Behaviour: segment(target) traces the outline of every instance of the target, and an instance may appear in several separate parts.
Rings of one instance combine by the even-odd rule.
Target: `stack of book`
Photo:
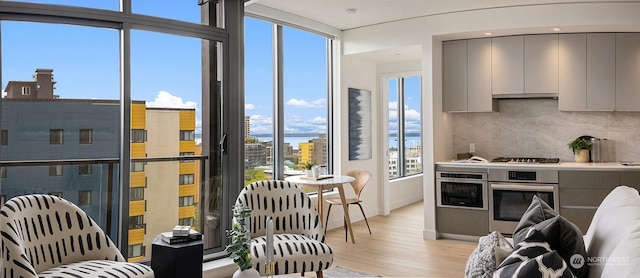
[[[161,237],[163,241],[169,244],[183,243],[202,239],[202,234],[192,229],[188,226],[175,226],[172,232],[165,232],[161,233]]]

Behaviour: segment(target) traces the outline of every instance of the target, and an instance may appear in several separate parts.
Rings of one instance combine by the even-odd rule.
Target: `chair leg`
[[[359,202],[358,205],[359,206],[362,213],[365,221],[366,223],[370,234],[372,234],[368,223],[367,218],[364,212],[363,208]]]
[[[326,235],[328,223],[329,218],[332,205],[333,204],[329,204],[328,210],[327,212],[326,221],[324,227],[324,234]]]
[[[345,232],[345,242],[349,241],[348,240],[347,237],[348,239],[348,232],[346,218],[345,216],[343,219],[343,224]]]
[[[323,278],[323,272],[322,271],[318,271],[316,272],[317,278]]]

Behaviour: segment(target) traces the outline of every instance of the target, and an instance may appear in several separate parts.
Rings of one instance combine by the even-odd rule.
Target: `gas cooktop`
[[[551,164],[559,164],[561,159],[557,158],[550,158],[528,157],[499,157],[491,160],[491,162],[500,162],[513,163],[534,164],[544,163]]]

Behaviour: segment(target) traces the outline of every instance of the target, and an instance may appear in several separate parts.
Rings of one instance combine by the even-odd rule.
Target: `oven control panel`
[[[536,181],[537,179],[537,172],[533,171],[508,171],[508,180],[513,181]]]
[[[511,182],[534,183],[558,183],[558,170],[523,170],[501,169],[488,169],[488,180],[492,182]]]

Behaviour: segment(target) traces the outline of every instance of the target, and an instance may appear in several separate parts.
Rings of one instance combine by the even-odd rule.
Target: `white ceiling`
[[[552,3],[621,2],[637,2],[637,0],[249,0],[246,5],[261,5],[320,22],[341,30],[346,30],[405,19],[454,12],[512,6],[522,6]],[[353,13],[348,12],[347,9],[355,9]]]
[[[456,12],[514,6],[519,6],[566,3],[624,2],[638,2],[638,0],[250,0],[245,2],[245,6],[255,5],[254,8],[262,6],[319,22],[343,31],[368,26],[419,17]],[[355,54],[359,57],[377,63],[385,63],[421,59],[421,46],[416,45],[395,49],[390,49],[367,53]],[[448,39],[455,39],[455,36]]]

